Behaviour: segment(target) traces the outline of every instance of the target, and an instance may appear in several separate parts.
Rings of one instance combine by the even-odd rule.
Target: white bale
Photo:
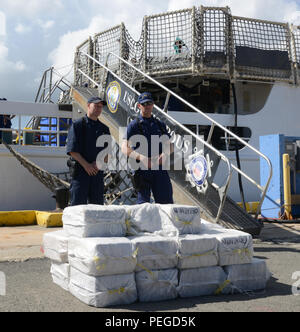
[[[50,272],[52,277],[53,282],[62,288],[67,291],[69,291],[70,270],[70,265],[65,263],[59,263],[56,261],[52,261]]]
[[[223,229],[216,236],[219,243],[218,245],[219,263],[220,266],[234,265],[237,264],[248,264],[252,262],[253,254],[253,243],[252,236],[247,233],[235,230],[229,229]]]
[[[201,215],[200,217],[201,212],[200,207],[183,205],[167,204],[166,205],[160,204],[159,207],[163,225],[163,228],[171,227],[168,225],[173,225],[180,235],[189,234],[199,234],[201,231]]]
[[[126,217],[127,235],[131,236],[138,235],[142,235],[145,233],[153,233],[158,232],[162,230],[162,223],[158,205],[156,204],[144,203],[146,204],[134,205],[123,205],[126,210]]]
[[[54,261],[61,263],[68,263],[68,235],[65,231],[62,230],[46,233],[43,236],[43,244],[44,256]]]
[[[178,241],[179,245],[178,256],[178,263],[177,267],[180,269],[190,269],[203,267],[214,266],[218,265],[218,241],[214,235],[207,234],[197,235],[190,234],[179,236]]]
[[[136,272],[146,270],[152,270],[171,269],[176,267],[178,258],[177,259],[178,243],[176,238],[172,238],[157,236],[138,236],[136,237],[131,237],[130,239],[134,245],[134,249],[136,253],[137,257],[137,261]]]
[[[196,269],[180,270],[178,292],[180,297],[194,297],[199,296],[219,294],[225,288],[227,284],[226,279],[226,274],[220,266],[213,267],[207,267]]]
[[[210,222],[204,219],[201,219],[201,234],[210,234],[210,233],[214,234],[225,229],[225,228],[218,224]]]
[[[121,237],[126,235],[126,229],[125,220],[126,212],[124,208],[120,206],[111,206],[89,205],[79,205],[81,206],[68,207],[64,210],[62,219],[64,230],[71,236],[87,238],[88,237]]]
[[[227,279],[230,281],[230,285],[224,289],[223,293],[242,292],[260,290],[266,289],[266,285],[271,276],[269,271],[265,260],[259,259],[254,258],[252,263],[248,264],[225,266],[224,269],[227,275]]]
[[[133,273],[136,266],[136,259],[134,251],[134,246],[129,239],[124,237],[102,238],[80,238],[70,237],[69,242],[69,261],[71,266],[88,275],[97,276],[125,274]]]
[[[136,273],[136,282],[139,302],[149,302],[162,301],[176,299],[178,296],[177,290],[178,282],[178,269],[167,269],[169,270],[149,271],[144,271]]]
[[[69,290],[72,295],[73,295],[81,301],[88,305],[100,308],[110,306],[131,304],[137,301],[137,293],[134,273],[130,274],[97,277],[89,276],[71,267]]]

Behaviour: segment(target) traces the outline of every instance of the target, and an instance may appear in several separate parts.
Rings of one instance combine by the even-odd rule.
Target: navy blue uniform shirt
[[[67,146],[67,154],[70,154],[70,152],[75,152],[80,153],[83,158],[88,162],[91,163],[96,161],[98,154],[106,147],[97,148],[96,143],[99,136],[104,135],[110,135],[110,131],[108,127],[98,120],[96,121],[92,120],[86,116],[74,122],[70,128],[68,133]],[[83,129],[83,121],[85,121],[86,126]],[[83,135],[85,131],[85,139]]]
[[[151,135],[155,135],[159,136],[166,135],[170,138],[170,136],[168,132],[165,124],[159,120],[154,118],[153,116],[150,118],[144,118],[140,115],[128,125],[126,135],[124,138],[129,142],[130,138],[136,135],[142,135],[146,137],[148,144],[148,157],[152,157],[151,150]],[[159,153],[162,154],[162,144],[160,143],[159,149]],[[135,150],[139,147],[138,143],[136,147],[130,147]]]

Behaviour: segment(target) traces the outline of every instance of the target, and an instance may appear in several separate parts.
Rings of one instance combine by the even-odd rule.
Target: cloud
[[[53,27],[55,23],[55,21],[53,20],[49,20],[45,21],[38,19],[40,20],[37,20],[38,25],[44,30],[47,30]]]
[[[0,7],[3,11],[7,13],[7,15],[14,16],[16,15],[20,17],[32,18],[40,14],[50,13],[54,13],[63,9],[63,5],[62,0],[17,0],[7,1],[9,0],[0,0]]]
[[[286,14],[285,18],[285,22],[286,21],[295,25],[299,25],[300,27],[300,10],[296,11]]]
[[[6,17],[4,13],[0,11],[0,36],[5,36],[6,34]]]
[[[287,0],[248,0],[246,6],[243,1],[237,0],[202,0],[201,5],[209,7],[226,7],[228,6],[231,10],[231,14],[235,16],[242,16],[251,18],[262,19],[281,22],[285,22],[289,17],[289,19],[294,17],[293,14],[295,11],[300,10],[300,6],[299,1]],[[168,10],[172,11],[184,8],[190,8],[193,6],[199,7],[199,1],[195,0],[181,0],[180,2],[176,0],[169,0],[168,6]]]
[[[82,29],[77,31],[69,32],[65,34],[61,37],[59,41],[59,45],[50,53],[48,58],[54,66],[56,68],[59,70],[63,67],[73,64],[76,47],[93,35],[100,31],[102,31],[109,21],[109,18],[105,19],[97,16],[93,18],[92,17],[90,25],[86,29]],[[67,68],[61,72],[64,76],[71,68]]]
[[[87,28],[68,32],[60,37],[59,44],[54,50],[52,50],[48,57],[52,64],[58,69],[73,63],[76,47],[86,40],[91,36],[92,38],[95,34],[120,24],[123,22],[133,38],[137,40],[139,39],[142,31],[142,23],[144,15],[149,15],[156,14],[158,9],[163,6],[166,11],[167,7],[166,5],[161,5],[161,0],[155,0],[148,2],[141,0],[137,0],[134,2],[131,0],[116,0],[101,8],[101,14],[90,18],[90,22]],[[83,5],[81,1],[74,0],[73,6],[80,15],[84,15],[86,12],[86,7],[91,13],[99,11],[99,0],[87,0]]]
[[[19,23],[15,28],[15,32],[17,32],[19,34],[24,34],[28,33],[32,30],[31,27],[23,25],[24,24]]]
[[[2,42],[0,42],[0,72],[1,74],[5,72],[15,71],[20,72],[25,71],[27,68],[25,64],[21,61],[13,62],[8,59],[9,53],[9,51],[5,44]]]

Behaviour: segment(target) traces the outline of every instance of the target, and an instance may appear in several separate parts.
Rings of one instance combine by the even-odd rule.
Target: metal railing
[[[300,59],[300,48],[299,27],[294,27],[290,24],[235,16],[231,15],[229,7],[202,7],[198,7],[153,15],[144,17],[140,39],[135,42],[130,35],[123,24],[100,33],[93,38],[89,38],[77,48],[77,56],[82,51],[104,64],[104,58],[111,52],[132,63],[135,67],[152,76],[163,77],[170,75],[196,75],[224,77],[231,80],[245,80],[271,82],[279,81],[299,85]],[[99,66],[86,61],[90,77],[98,82],[99,76]],[[178,49],[180,43],[182,48]]]
[[[109,57],[113,57],[117,58],[119,62],[124,64],[129,67],[143,77],[162,89],[167,93],[167,102],[171,96],[172,96],[192,110],[196,112],[211,123],[211,127],[207,141],[204,140],[182,125],[182,124],[175,120],[161,109],[157,107],[156,108],[159,112],[163,113],[166,117],[171,119],[178,126],[183,129],[197,140],[199,141],[216,154],[227,164],[228,170],[228,176],[225,187],[228,188],[232,173],[232,169],[234,170],[260,190],[262,194],[260,202],[257,210],[256,219],[259,212],[267,191],[273,174],[272,165],[269,159],[259,151],[242,139],[210,117],[205,113],[201,111],[194,106],[160,83],[134,66],[129,62],[123,59],[117,55],[110,52],[107,56],[106,64],[109,60]],[[216,127],[220,128],[222,130],[233,139],[237,141],[254,152],[257,155],[265,160],[269,167],[269,175],[268,180],[265,186],[260,185],[256,181],[246,174],[228,160],[228,158],[210,144],[210,140]],[[101,66],[105,71],[110,72],[113,76],[118,78],[124,84],[133,91],[139,94],[135,89],[120,79],[120,77],[106,66],[89,55],[89,54],[81,52],[81,56],[85,56],[85,57]],[[98,87],[101,83],[96,82],[80,69],[76,68],[78,72]]]

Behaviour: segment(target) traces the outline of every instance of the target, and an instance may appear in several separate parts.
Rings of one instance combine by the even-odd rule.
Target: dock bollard
[[[291,192],[290,171],[290,159],[288,154],[284,154],[283,157],[283,175],[284,195],[284,210],[283,219],[286,220],[291,220],[293,219],[292,214],[292,207]]]
[[[55,189],[55,195],[53,196],[56,200],[56,210],[62,210],[68,206],[69,202],[69,189],[64,187],[59,187]]]

